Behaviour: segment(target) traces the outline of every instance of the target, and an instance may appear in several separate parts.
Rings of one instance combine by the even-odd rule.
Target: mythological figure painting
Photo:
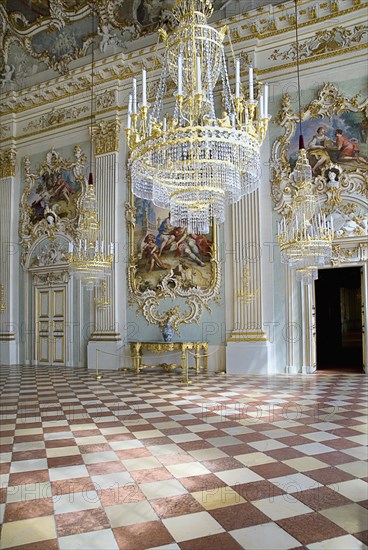
[[[76,202],[80,189],[80,184],[75,180],[75,176],[72,169],[63,169],[56,171],[51,171],[45,172],[36,179],[28,197],[28,204],[31,209],[30,221],[34,224],[46,217],[51,224],[50,212],[54,213],[60,218],[74,218],[76,215]]]
[[[170,214],[167,210],[156,207],[150,201],[135,198],[136,220],[134,232],[134,242],[135,252],[138,262],[136,275],[139,289],[157,289],[162,279],[172,271],[174,276],[180,279],[181,285],[188,288],[197,286],[201,288],[207,288],[211,280],[211,260],[212,235],[205,235],[189,233],[186,227],[176,227],[171,224]]]
[[[350,171],[359,168],[368,170],[368,122],[363,113],[349,111],[327,118],[310,119],[302,122],[302,131],[309,161],[312,167],[312,172],[315,177],[321,174],[331,163],[340,164],[343,169]],[[289,151],[289,161],[292,168],[295,164],[298,151],[298,137],[296,133],[290,142]]]

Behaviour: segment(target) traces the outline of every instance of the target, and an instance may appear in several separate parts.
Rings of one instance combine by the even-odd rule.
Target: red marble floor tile
[[[13,445],[11,444],[2,444],[1,447],[1,452],[4,453],[12,452],[13,448]]]
[[[134,430],[132,426],[129,426],[129,429],[133,432],[138,432],[151,430],[155,430],[156,428],[152,424],[148,423],[149,424],[139,424],[134,426]]]
[[[122,472],[127,470],[122,463],[117,461],[112,461],[110,462],[104,462],[93,464],[86,464],[89,475],[96,475],[112,473],[117,472]]]
[[[32,518],[52,515],[54,512],[53,502],[51,498],[42,498],[44,499],[30,500],[11,503],[6,504],[4,518],[4,522],[10,522]]]
[[[84,477],[82,478],[77,478],[65,480],[61,480],[53,481],[51,483],[52,492],[53,496],[61,495],[65,494],[81,492],[85,492],[95,490],[95,486],[89,477]]]
[[[266,479],[270,479],[276,477],[291,475],[298,471],[281,462],[270,462],[272,463],[263,464],[249,467],[249,468],[262,477]]]
[[[9,462],[2,462],[4,463],[0,463],[0,474],[8,474],[10,470],[11,463]]]
[[[132,477],[138,484],[151,482],[165,480],[173,478],[172,474],[166,468],[162,467],[163,468],[156,468],[141,470],[131,471],[130,474]]]
[[[342,428],[336,429],[333,430],[333,434],[339,437],[343,437],[343,438],[360,435],[363,433],[358,430],[354,430],[353,428],[343,427]]]
[[[120,550],[144,550],[155,547],[167,545],[173,542],[173,538],[163,524],[157,521],[152,521],[124,527],[112,529]]]
[[[152,500],[150,505],[153,507],[160,519],[184,515],[204,511],[203,506],[190,494],[176,496]]]
[[[280,520],[276,522],[281,527],[304,545],[308,545],[317,542],[336,537],[342,536],[347,534],[346,531],[339,527],[334,523],[316,512],[313,513],[305,514],[285,519]]]
[[[241,495],[245,500],[250,501],[265,499],[272,499],[276,496],[286,493],[284,491],[272,483],[267,480],[261,480],[259,481],[241,484],[237,484],[232,487],[235,491]]]
[[[14,444],[19,443],[30,442],[39,441],[43,441],[43,435],[41,434],[28,434],[30,435],[14,436]]]
[[[69,437],[71,438],[60,439],[50,440],[46,440],[45,443],[45,447],[48,448],[56,448],[75,445],[75,441],[73,437]]]
[[[280,442],[288,446],[295,446],[300,445],[307,444],[311,442],[311,440],[307,438],[300,435],[293,435],[295,436],[284,437],[279,439]]]
[[[324,444],[328,445],[328,446],[337,450],[340,449],[345,449],[349,448],[358,447],[359,445],[360,444],[341,438],[337,439],[336,439],[325,441]]]
[[[323,486],[316,488],[297,492],[293,494],[298,500],[302,502],[309,507],[316,511],[339,506],[342,506],[350,503],[351,501],[342,495],[328,487]],[[338,491],[338,486],[336,486],[336,487]]]
[[[303,425],[302,426],[298,426],[288,427],[287,430],[296,434],[302,434],[311,433],[316,431],[314,427]],[[313,421],[316,422],[316,420]]]
[[[36,470],[38,471],[33,471],[14,473],[9,475],[9,486],[37,483],[49,481],[49,474],[48,470]]]
[[[112,450],[110,446],[106,443],[101,443],[99,444],[94,444],[84,445],[82,444],[78,445],[79,451],[80,449],[81,454],[94,453],[110,451]],[[73,442],[74,444],[74,440],[72,440]]]
[[[144,447],[138,447],[140,448],[124,449],[126,450],[115,451],[115,453],[120,460],[125,460],[144,457],[151,456],[153,455],[151,454],[149,450]]]
[[[228,533],[219,533],[219,534],[193,539],[179,543],[180,550],[241,550],[243,547]]]
[[[145,499],[146,497],[140,489],[137,484],[128,484],[124,486],[120,486],[109,489],[98,489],[97,492],[101,503],[104,507],[109,506],[120,504],[131,503],[137,502]]]
[[[367,546],[368,546],[368,530],[366,530],[358,533],[354,533],[354,537],[355,537],[362,542]]]
[[[345,481],[350,480],[355,477],[335,467],[331,466],[332,467],[323,468],[316,470],[312,470],[305,473],[305,475],[322,484],[327,485],[331,484]]]
[[[7,491],[7,487],[0,487],[0,503],[2,504],[6,502]]]
[[[110,523],[103,509],[101,508],[97,508],[88,510],[58,514],[55,517],[57,532],[59,537],[99,530],[110,528]]]
[[[363,507],[367,509],[368,509],[368,500],[363,500],[365,501],[359,501],[358,504]]]
[[[69,456],[56,457],[48,458],[47,460],[48,464],[48,468],[64,467],[68,466],[83,465],[84,463],[83,459],[81,455],[67,455]]]
[[[43,429],[43,433],[57,433],[66,431],[67,426],[53,426],[51,427],[44,427]]]
[[[347,463],[356,461],[357,459],[343,452],[337,451],[332,451],[334,452],[330,452],[319,454],[317,459],[325,463],[332,466],[340,464],[345,464]]]
[[[206,441],[202,440],[193,440],[195,441],[190,441],[176,444],[180,447],[180,448],[187,452],[196,450],[200,450],[209,448],[213,448],[213,446]]]
[[[203,466],[205,466],[209,470],[213,472],[236,469],[244,467],[243,463],[240,462],[232,457],[224,458],[214,459],[206,461],[202,461]],[[254,453],[254,448],[253,451]]]
[[[232,506],[211,510],[209,512],[223,528],[227,531],[238,529],[269,522],[269,518],[252,504],[248,502]]]
[[[12,453],[12,462],[18,461],[21,460],[31,460],[35,459],[46,458],[46,449],[36,449],[38,450],[22,451],[17,451]]]
[[[184,478],[180,478],[180,482],[188,491],[193,492],[208,490],[224,487],[227,485],[214,474],[205,474],[201,476],[193,476]]]
[[[98,429],[93,429],[89,430],[85,430],[75,431],[73,429],[73,434],[74,438],[79,438],[96,436],[100,436],[101,434],[100,430]]]

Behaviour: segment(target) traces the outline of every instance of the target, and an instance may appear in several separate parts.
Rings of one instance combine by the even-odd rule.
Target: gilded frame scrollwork
[[[86,186],[86,180],[84,169],[87,158],[78,144],[74,149],[74,161],[65,159],[53,149],[47,152],[44,159],[37,170],[32,171],[30,157],[24,157],[24,173],[25,187],[21,196],[20,203],[19,236],[23,251],[21,260],[22,266],[26,264],[27,256],[33,245],[40,237],[48,237],[52,239],[58,234],[69,235],[73,241],[77,236],[77,222],[79,215],[79,203]],[[55,205],[49,207],[51,203],[43,204],[43,212],[39,219],[33,219],[33,209],[30,203],[32,195],[40,178],[48,178],[55,182],[55,178],[64,171],[69,171],[76,185],[75,194],[75,211],[73,215],[65,215],[58,211]],[[66,189],[64,199],[65,204],[69,196],[69,201],[72,190]],[[61,186],[67,187],[66,182],[61,178]],[[38,194],[38,201],[42,196]],[[50,192],[54,193],[55,187]]]
[[[280,109],[274,121],[284,129],[283,135],[277,137],[272,147],[271,157],[272,177],[271,192],[275,211],[282,215],[287,214],[292,195],[290,180],[291,167],[288,157],[288,151],[291,140],[295,134],[299,120],[299,114],[293,112],[291,98],[287,93],[282,96]],[[316,188],[323,197],[323,201],[332,208],[342,201],[343,196],[350,196],[354,195],[364,200],[368,199],[368,164],[354,167],[330,161],[323,168],[315,178]],[[301,112],[302,123],[314,119],[331,118],[335,115],[339,115],[347,112],[362,113],[366,121],[368,117],[368,98],[360,101],[360,93],[351,98],[343,96],[335,85],[326,82],[319,93],[317,98],[313,100]],[[328,174],[333,169],[338,176],[338,187],[334,191],[328,181]]]
[[[129,201],[125,203],[126,218],[128,227],[129,245],[128,286],[130,306],[136,307],[137,316],[140,312],[149,324],[155,324],[162,327],[169,322],[176,332],[181,324],[199,323],[204,309],[211,313],[210,302],[219,298],[219,292],[221,285],[221,268],[219,259],[217,226],[213,223],[212,232],[212,243],[210,257],[211,279],[207,287],[203,288],[198,285],[190,285],[178,274],[174,274],[172,268],[168,273],[164,274],[156,288],[140,288],[137,272],[138,268],[138,260],[134,237],[134,231],[136,224],[136,209],[134,203],[134,196],[130,187],[129,192]],[[168,299],[181,301],[163,312]]]

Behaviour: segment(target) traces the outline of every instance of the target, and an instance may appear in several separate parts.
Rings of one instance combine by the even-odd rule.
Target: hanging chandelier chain
[[[299,43],[298,20],[298,10],[297,8],[299,0],[295,0],[295,27],[296,49],[296,59],[297,77],[298,99],[299,126],[299,131],[300,137],[302,134],[302,125],[301,104],[301,95],[300,72],[300,60]]]

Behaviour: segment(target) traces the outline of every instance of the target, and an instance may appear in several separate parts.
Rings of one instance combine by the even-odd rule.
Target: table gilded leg
[[[136,373],[138,374],[140,370],[141,366],[141,362],[142,358],[141,353],[141,344],[138,342],[136,342],[131,344],[132,365]]]
[[[194,354],[195,364],[195,371],[197,375],[199,374],[200,366],[200,355],[201,357],[200,351],[200,347],[202,347],[198,344],[195,344],[195,350]]]
[[[182,378],[182,382],[188,384],[188,369],[187,352],[187,348],[185,344],[183,344],[181,348],[181,358]]]
[[[203,352],[203,367],[204,373],[208,373],[208,343],[204,343],[202,346]]]

